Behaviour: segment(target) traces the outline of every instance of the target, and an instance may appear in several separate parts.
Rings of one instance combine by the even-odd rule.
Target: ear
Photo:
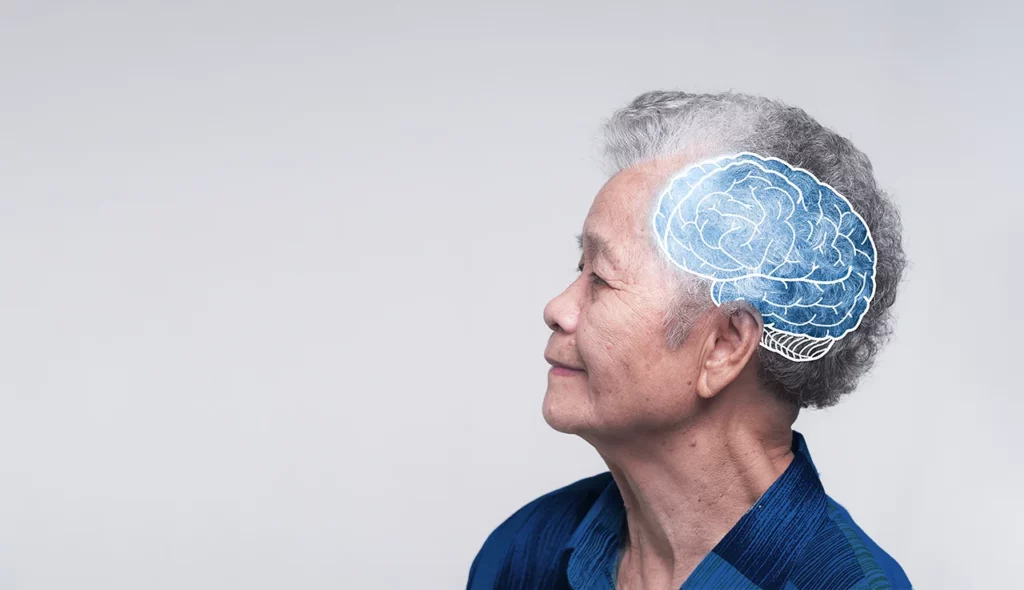
[[[763,329],[763,320],[759,312],[751,306],[742,303],[719,308],[712,327],[705,341],[701,357],[703,358],[697,383],[697,392],[702,398],[709,399],[716,395],[737,378],[755,353],[760,342]]]

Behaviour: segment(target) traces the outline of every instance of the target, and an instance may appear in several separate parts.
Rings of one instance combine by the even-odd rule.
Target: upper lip
[[[584,370],[580,367],[575,366],[557,361],[546,355],[544,357],[546,361],[554,367],[561,367],[579,371],[583,371]]]

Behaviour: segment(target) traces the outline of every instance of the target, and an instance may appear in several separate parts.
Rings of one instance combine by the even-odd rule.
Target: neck
[[[752,420],[749,411],[733,411],[722,397],[709,401],[702,415],[677,430],[652,433],[611,441],[591,440],[608,465],[623,498],[629,532],[619,569],[621,584],[635,584],[643,588],[679,587],[702,560],[783,472],[792,460],[790,427],[796,412],[775,413],[777,420]],[[750,408],[750,404],[736,404],[736,408]]]

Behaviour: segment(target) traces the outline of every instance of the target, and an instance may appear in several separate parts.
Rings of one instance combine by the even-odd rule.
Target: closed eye
[[[591,283],[597,286],[605,286],[609,284],[606,281],[596,274],[591,272],[589,276]],[[578,266],[577,269],[578,272],[583,272],[584,268],[583,262],[581,261]]]

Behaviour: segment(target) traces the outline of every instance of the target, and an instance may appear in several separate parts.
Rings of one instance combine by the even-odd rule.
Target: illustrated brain
[[[809,361],[822,357],[836,340],[858,327],[874,295],[876,252],[868,227],[846,199],[810,173],[779,160],[746,152],[690,166],[672,179],[659,198],[653,223],[662,249],[677,267],[712,281],[711,296],[717,305],[730,301],[746,300],[761,312],[765,327],[760,345],[796,361]]]

